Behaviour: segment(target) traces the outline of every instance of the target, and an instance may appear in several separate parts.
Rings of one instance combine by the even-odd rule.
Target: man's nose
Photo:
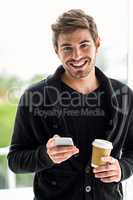
[[[82,57],[82,54],[80,49],[79,48],[75,48],[73,51],[73,59],[78,60]]]

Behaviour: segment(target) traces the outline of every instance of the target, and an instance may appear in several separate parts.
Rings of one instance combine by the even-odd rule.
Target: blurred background
[[[0,198],[6,200],[11,199],[11,195],[15,199],[25,198],[30,200],[33,199],[32,184],[34,174],[23,174],[15,175],[8,169],[6,157],[11,139],[12,133],[16,110],[19,99],[25,88],[34,83],[45,78],[52,73],[53,73],[60,63],[54,52],[52,44],[51,24],[55,22],[56,18],[65,11],[74,8],[78,8],[82,9],[90,15],[92,15],[97,23],[99,35],[101,39],[101,46],[98,53],[96,64],[103,70],[105,74],[112,78],[115,78],[129,85],[133,90],[133,53],[133,16],[132,12],[133,4],[132,0],[113,0],[109,1],[105,0],[66,0],[44,0],[22,0],[0,0]],[[133,195],[131,191],[131,186],[133,183],[132,177],[129,180],[123,183],[124,193],[125,200],[133,200]]]

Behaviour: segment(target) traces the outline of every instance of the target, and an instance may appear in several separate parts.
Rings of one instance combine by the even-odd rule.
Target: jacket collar
[[[97,67],[95,67],[95,72],[97,77],[102,83],[104,87],[105,91],[107,95],[107,103],[109,107],[110,113],[111,118],[110,116],[109,124],[106,134],[106,139],[113,142],[114,144],[117,143],[117,139],[119,139],[120,135],[117,131],[118,121],[119,107],[117,95],[115,91],[115,88],[113,87],[111,79],[110,79]],[[46,85],[49,89],[49,86],[56,87],[60,93],[61,89],[61,81],[60,83],[62,73],[64,73],[64,69],[62,65],[60,66],[59,66],[53,75],[48,77],[45,81]],[[48,89],[47,91],[49,98],[51,102],[54,102],[57,97],[54,93],[53,91]],[[121,123],[125,122],[126,116],[123,116]],[[55,107],[60,108],[60,104]]]
[[[112,114],[113,119],[115,117],[113,116],[117,113],[116,112],[118,105],[117,97],[116,96],[115,91],[109,78],[97,67],[95,67],[95,71],[97,79],[101,81],[105,89],[105,91],[107,94],[107,99],[109,106],[111,108]],[[45,82],[47,86],[52,86],[58,88],[59,91],[61,91],[61,85],[60,83],[61,77],[65,70],[64,69],[62,65],[58,67],[54,74],[49,76],[46,80]],[[50,97],[53,97],[54,99],[54,95],[53,92],[51,92]],[[52,98],[51,99],[52,101]]]

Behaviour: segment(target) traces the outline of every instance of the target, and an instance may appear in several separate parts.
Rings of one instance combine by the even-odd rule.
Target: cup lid
[[[112,149],[113,147],[112,143],[109,141],[101,139],[95,139],[92,144],[97,147],[102,148],[108,149]]]

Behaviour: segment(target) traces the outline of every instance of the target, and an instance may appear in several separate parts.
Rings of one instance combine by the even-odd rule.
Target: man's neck
[[[75,90],[83,94],[88,94],[92,92],[97,88],[99,87],[100,83],[96,77],[95,72],[95,67],[89,74],[87,77],[79,79],[75,79],[75,78],[68,76],[65,72],[62,76],[62,81],[69,86]]]

